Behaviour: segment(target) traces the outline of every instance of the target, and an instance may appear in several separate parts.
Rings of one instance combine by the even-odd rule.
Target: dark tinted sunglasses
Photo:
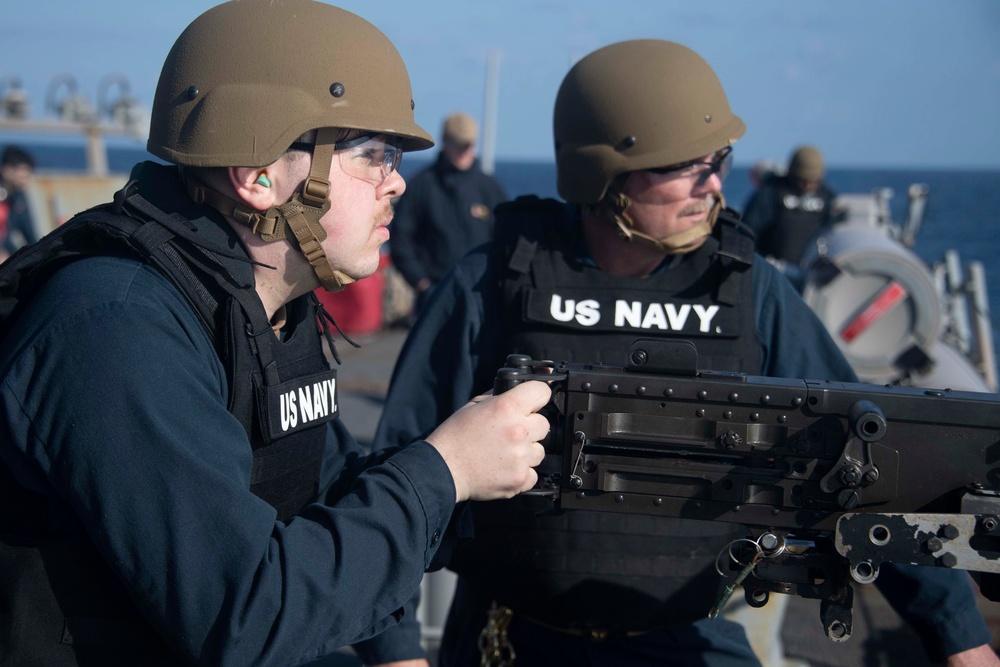
[[[675,174],[681,177],[695,176],[700,180],[708,179],[712,174],[718,174],[720,180],[724,180],[730,171],[732,164],[732,146],[727,146],[716,152],[715,156],[709,161],[701,160],[694,160],[675,165],[663,167],[646,169],[646,171],[658,174]]]

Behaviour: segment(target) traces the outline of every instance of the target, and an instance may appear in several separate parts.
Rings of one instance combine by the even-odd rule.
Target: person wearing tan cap
[[[835,193],[824,185],[825,169],[822,153],[814,146],[800,146],[792,154],[787,175],[773,175],[765,180],[748,201],[741,220],[755,232],[758,252],[767,257],[794,265],[798,263],[810,241],[822,229],[833,223]]]
[[[466,252],[490,240],[493,232],[493,208],[507,199],[507,195],[498,181],[481,170],[476,157],[477,124],[468,114],[457,112],[446,117],[442,129],[442,148],[435,163],[413,178],[399,202],[392,228],[391,254],[395,266],[417,293],[414,311],[418,313],[430,295],[433,287]]]

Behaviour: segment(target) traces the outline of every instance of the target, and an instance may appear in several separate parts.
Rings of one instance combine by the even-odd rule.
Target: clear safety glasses
[[[720,181],[724,181],[731,169],[732,163],[732,146],[727,146],[716,152],[710,160],[695,160],[665,167],[647,169],[646,171],[658,174],[673,174],[679,178],[695,177],[699,181],[707,180],[713,174],[718,174]]]
[[[334,149],[339,156],[342,170],[348,175],[372,182],[377,185],[385,181],[391,173],[397,170],[401,162],[403,151],[382,135],[364,135],[357,138],[335,144]]]
[[[352,139],[334,144],[335,155],[339,156],[341,168],[348,175],[371,182],[377,185],[381,184],[400,166],[403,150],[381,135],[367,134]],[[311,152],[314,144],[302,142],[294,142],[289,148]]]

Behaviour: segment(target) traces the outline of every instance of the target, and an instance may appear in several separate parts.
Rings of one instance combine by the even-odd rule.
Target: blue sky
[[[653,37],[679,41],[703,55],[719,74],[734,110],[746,121],[749,130],[736,147],[736,163],[748,164],[760,158],[784,159],[799,142],[820,146],[831,165],[845,167],[955,167],[1000,168],[1000,3],[995,0],[715,0],[711,2],[668,0],[496,0],[492,1],[344,0],[335,3],[370,20],[393,40],[408,65],[414,89],[417,120],[436,138],[444,115],[459,108],[482,118],[487,56],[496,52],[500,61],[496,158],[551,160],[551,111],[558,84],[573,62],[596,48],[625,39]],[[0,49],[0,78],[20,77],[31,96],[34,117],[44,117],[46,92],[53,79],[66,73],[76,78],[79,92],[95,101],[101,80],[110,75],[124,75],[141,104],[150,105],[163,58],[182,27],[215,2],[204,0],[153,2],[130,0],[6,0]]]

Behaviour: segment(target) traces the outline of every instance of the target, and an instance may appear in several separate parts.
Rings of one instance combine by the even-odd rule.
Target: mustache
[[[684,208],[680,213],[681,216],[695,215],[709,212],[713,207],[715,203],[717,195],[713,192],[703,200]]]
[[[388,202],[384,208],[376,214],[376,221],[377,225],[389,224],[389,222],[393,219],[395,211],[395,206],[393,202]]]

